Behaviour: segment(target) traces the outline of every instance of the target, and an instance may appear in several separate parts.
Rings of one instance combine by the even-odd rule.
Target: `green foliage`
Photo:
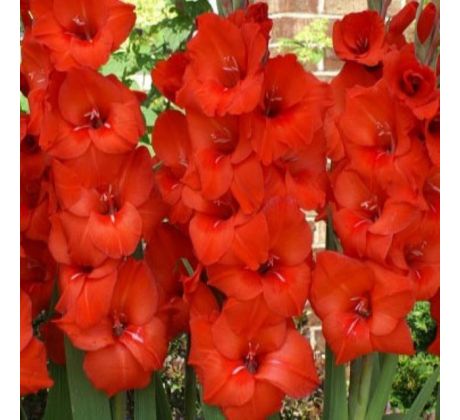
[[[415,356],[400,356],[396,375],[393,383],[390,401],[392,407],[402,410],[410,408],[424,384],[439,365],[439,358],[425,352],[426,348],[430,344],[434,337],[436,332],[436,326],[430,315],[429,302],[418,302],[408,317],[408,322],[411,328],[412,334],[417,352]],[[425,408],[425,411],[433,411],[436,400],[434,394]]]
[[[436,322],[431,318],[430,311],[430,306],[429,302],[417,302],[414,307],[414,308],[407,318],[408,323],[411,329],[412,335],[415,345],[417,351],[424,351],[434,339],[436,334]]]
[[[121,79],[123,83],[132,88],[147,91],[147,98],[142,107],[147,127],[151,128],[158,114],[168,107],[168,101],[160,95],[158,91],[149,82],[149,73],[158,61],[169,57],[173,52],[185,49],[186,43],[195,29],[195,19],[199,14],[211,10],[207,0],[129,0],[136,5],[137,22],[127,41],[123,44],[119,50],[113,53],[108,63],[101,68],[102,74],[114,74]],[[149,142],[146,137],[143,142]]]
[[[297,55],[299,61],[304,64],[310,63],[313,64],[320,62],[324,55],[324,49],[332,47],[332,41],[328,34],[328,25],[329,23],[327,19],[314,19],[311,23],[307,25],[291,39],[285,38],[280,38],[280,48],[283,53],[289,52]]]

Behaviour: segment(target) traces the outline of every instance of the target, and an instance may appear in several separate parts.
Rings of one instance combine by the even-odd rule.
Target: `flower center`
[[[414,96],[419,91],[421,86],[423,82],[423,78],[419,73],[408,72],[404,74],[402,79],[400,83],[402,91],[409,96]]]
[[[365,35],[361,35],[356,39],[354,51],[357,54],[362,54],[366,53],[369,49],[369,41],[367,36]]]
[[[407,247],[406,252],[405,251],[406,260],[410,263],[414,262],[418,260],[423,257],[425,248],[426,248],[427,244],[428,244],[426,240],[422,240],[418,245],[412,246]]]
[[[254,374],[256,373],[259,365],[256,357],[256,353],[259,347],[259,345],[253,346],[251,342],[249,342],[249,350],[247,354],[244,359],[244,365],[248,371],[249,373]]]
[[[396,146],[396,142],[391,128],[387,122],[382,123],[376,122],[377,143],[383,154],[393,154]]]
[[[354,312],[363,318],[369,318],[371,315],[371,305],[370,300],[368,296],[363,296],[359,297],[352,298],[354,305]]]
[[[236,146],[236,142],[230,131],[227,127],[220,127],[211,134],[211,139],[214,145],[220,153],[224,155],[228,155],[234,152]]]
[[[119,313],[115,311],[112,316],[113,319],[112,328],[113,335],[118,338],[122,335],[125,330],[127,326],[127,318],[125,314],[123,313]]]
[[[34,154],[39,153],[40,149],[36,136],[28,135],[22,140],[21,145],[21,152],[28,154]]]
[[[100,213],[104,215],[110,215],[113,222],[114,220],[114,215],[118,212],[121,207],[119,201],[118,196],[112,184],[107,185],[109,186],[105,186],[99,189],[100,194],[99,198],[100,202]]]
[[[381,211],[378,196],[374,195],[370,198],[360,203],[360,205],[361,209],[365,211],[367,213],[367,217],[373,221],[374,223],[380,216]]]
[[[104,125],[104,121],[98,109],[94,108],[92,110],[85,114],[83,115],[87,118],[88,122],[88,126],[94,129],[98,129]]]
[[[278,92],[277,87],[272,87],[265,92],[264,103],[264,109],[265,115],[269,118],[273,118],[277,116],[281,113],[282,109],[282,96]]]
[[[237,61],[234,56],[224,56],[222,62],[222,68],[223,74],[222,83],[225,88],[232,88],[237,85],[241,78],[241,72]]]
[[[440,130],[440,118],[439,114],[432,119],[431,119],[428,125],[428,130],[431,135],[435,136],[439,136]]]
[[[84,41],[89,41],[91,42],[96,34],[96,31],[91,27],[89,23],[84,17],[77,15],[72,20],[73,24],[71,30],[72,34],[77,38]]]

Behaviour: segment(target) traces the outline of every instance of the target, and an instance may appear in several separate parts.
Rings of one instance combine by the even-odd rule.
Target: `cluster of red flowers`
[[[311,291],[312,306],[323,321],[323,333],[340,364],[373,351],[406,354],[414,353],[410,332],[404,319],[417,300],[431,300],[434,306],[439,305],[439,94],[436,72],[417,58],[413,44],[406,41],[403,32],[415,18],[418,3],[412,2],[392,18],[386,30],[383,19],[373,10],[348,15],[334,25],[333,33],[335,53],[346,62],[331,84],[335,105],[328,111],[325,124],[329,155],[332,161],[331,181],[333,225],[345,255],[327,251],[318,256]],[[433,27],[432,11],[434,6],[431,2],[423,12],[417,29],[420,42],[426,41]]]
[[[42,342],[32,337],[32,320],[50,308],[55,280],[58,299],[55,306],[56,316],[42,325],[41,334],[49,349],[49,355],[57,364],[65,361],[62,330],[76,347],[85,351],[84,369],[94,386],[112,395],[122,389],[146,386],[153,370],[161,368],[170,336],[171,300],[178,291],[167,284],[177,280],[172,273],[161,283],[150,260],[158,257],[154,248],[151,257],[139,262],[131,256],[138,247],[140,252],[161,234],[170,235],[169,231],[157,230],[165,210],[154,184],[151,155],[145,147],[136,147],[146,128],[139,106],[145,94],[128,90],[115,76],[102,76],[97,70],[128,35],[135,21],[134,7],[116,0],[49,0],[21,4],[25,30],[22,42],[21,89],[29,101],[30,114],[21,114],[21,290],[21,394],[33,392],[52,383],[47,374],[45,349]]]
[[[308,299],[323,323],[323,332],[339,364],[374,351],[409,354],[415,350],[405,318],[416,300],[431,300],[433,316],[439,324],[439,91],[436,72],[417,57],[415,48],[402,34],[416,16],[417,2],[411,2],[386,25],[376,11],[351,14],[333,25],[334,50],[346,64],[330,85],[320,82],[290,54],[270,58],[268,45],[272,23],[265,3],[257,3],[224,18],[208,12],[197,18],[197,31],[183,52],[175,53],[152,69],[153,84],[174,104],[157,118],[151,137],[155,155],[138,143],[146,128],[139,106],[146,95],[128,89],[114,75],[102,76],[97,70],[127,37],[135,21],[133,7],[118,0],[33,0],[20,3],[25,32],[22,42],[21,90],[29,102],[30,114],[21,114],[21,395],[52,385],[46,367],[47,354],[56,363],[65,363],[63,331],[72,344],[85,352],[84,370],[95,387],[112,395],[122,390],[146,387],[154,370],[162,368],[169,341],[182,331],[191,333],[189,360],[202,384],[204,402],[220,407],[228,418],[262,419],[280,410],[283,396],[306,397],[319,383],[308,340],[297,331],[292,318],[301,314]],[[328,208],[343,254],[325,251],[312,258],[312,234],[304,213],[315,210],[324,219]],[[433,41],[436,11],[430,3],[423,12],[417,29],[420,46]],[[45,345],[33,335],[32,320],[40,321],[39,335]],[[429,350],[439,354],[439,335]],[[433,51],[426,48],[423,60],[432,61]],[[327,157],[331,162],[331,173],[326,172]]]
[[[322,131],[324,112],[329,103],[329,87],[305,71],[294,55],[269,57],[268,43],[272,22],[267,16],[267,5],[259,3],[237,11],[225,18],[209,13],[200,16],[197,21],[197,33],[187,45],[187,49],[158,64],[152,72],[153,81],[160,91],[184,111],[168,110],[158,117],[151,137],[158,164],[155,174],[162,197],[170,206],[168,219],[189,235],[198,263],[192,276],[184,280],[185,297],[190,304],[191,347],[189,361],[195,368],[203,388],[204,402],[221,407],[227,418],[261,419],[279,410],[283,396],[301,397],[310,393],[319,383],[309,342],[296,331],[291,317],[301,314],[309,294],[312,260],[311,248],[312,236],[304,211],[319,209],[325,205],[327,180],[325,143]]]

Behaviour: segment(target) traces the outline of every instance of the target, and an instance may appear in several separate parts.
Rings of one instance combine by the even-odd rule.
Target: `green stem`
[[[358,397],[358,392],[360,383],[362,363],[362,358],[357,358],[351,362],[350,369],[350,378],[349,393],[348,402],[349,418],[353,419],[355,414],[357,405]]]
[[[197,389],[196,376],[193,367],[187,364],[186,363],[185,382],[185,420],[196,420],[196,411]],[[190,349],[190,338],[188,335],[187,340],[187,360]]]
[[[20,416],[21,420],[28,420],[28,417],[23,405],[21,401],[20,404]]]
[[[126,416],[127,397],[126,392],[120,392],[113,397],[111,398],[112,420],[125,420]]]
[[[397,370],[398,362],[398,356],[393,354],[385,354],[382,358],[381,368],[380,373],[377,379],[377,383],[371,397],[367,412],[367,420],[380,420],[384,414],[385,408],[389,398],[394,377]]]
[[[369,398],[371,381],[372,379],[372,372],[374,363],[373,358],[373,354],[370,354],[363,356],[362,361],[361,371],[358,391],[357,394],[356,409],[352,420],[365,420]]]
[[[334,355],[327,345],[326,350],[325,383],[324,384],[324,405],[323,420],[348,420],[346,380],[345,375],[345,365],[336,365]]]

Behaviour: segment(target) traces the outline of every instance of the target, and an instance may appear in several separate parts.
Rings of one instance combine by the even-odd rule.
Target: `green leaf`
[[[199,391],[201,403],[202,412],[203,414],[204,420],[225,420],[225,418],[218,407],[209,405],[205,403],[204,402],[202,398],[202,392],[201,387],[199,387]]]
[[[67,376],[66,367],[55,364],[51,361],[50,366],[50,370],[54,383],[53,387],[48,391],[47,402],[43,420],[52,420],[71,419],[72,417],[71,407]]]
[[[145,123],[148,127],[152,127],[157,117],[157,113],[152,109],[148,107],[144,106],[142,106],[141,109],[144,116],[145,122]]]
[[[362,363],[362,356],[351,361],[350,366],[349,396],[348,397],[348,409],[349,417],[352,418],[356,410],[357,405],[358,393],[359,386],[360,382]]]
[[[142,389],[138,389],[134,391],[134,420],[157,420],[157,411],[155,389],[155,383],[152,375],[152,381],[146,388]]]
[[[193,367],[189,365],[186,365],[185,382],[185,420],[196,420],[196,403],[197,397],[196,376]]]
[[[204,403],[202,405],[202,409],[203,415],[205,420],[225,420],[225,418],[218,407],[208,405]]]
[[[380,376],[381,372],[381,368],[380,357],[379,353],[374,353],[373,358],[372,381],[371,379],[371,383],[370,394],[372,396],[378,383]]]
[[[391,354],[384,354],[380,372],[375,388],[372,394],[367,413],[367,420],[380,420],[385,410],[386,405],[389,398],[393,381],[398,365],[398,356]]]
[[[121,391],[110,399],[111,408],[112,414],[112,420],[125,420],[127,412],[127,396],[126,391]]]
[[[382,420],[403,420],[405,419],[404,414],[400,413],[396,413],[392,414],[384,415],[382,418]]]
[[[347,390],[345,374],[345,365],[335,365],[335,358],[328,345],[326,348],[326,367],[324,389],[324,407],[323,420],[348,420],[347,394]]]
[[[20,94],[20,111],[28,113],[29,111],[29,103],[27,97],[25,97],[21,92]]]
[[[109,400],[106,395],[94,388],[89,381],[84,372],[82,367],[83,363],[84,353],[73,347],[67,337],[65,339],[65,346],[67,370],[67,375],[72,415],[72,420],[111,420],[111,413]]]
[[[404,418],[404,420],[418,420],[422,413],[425,406],[429,400],[438,382],[439,376],[440,368],[439,366],[428,379],[425,383],[411,407]]]
[[[436,413],[435,411],[436,416],[436,420],[440,420],[440,386],[438,386],[437,398],[436,407]]]
[[[156,399],[157,417],[162,420],[172,420],[172,415],[171,410],[165,390],[162,383],[161,376],[159,372],[154,372],[154,384],[156,393],[155,394]]]

